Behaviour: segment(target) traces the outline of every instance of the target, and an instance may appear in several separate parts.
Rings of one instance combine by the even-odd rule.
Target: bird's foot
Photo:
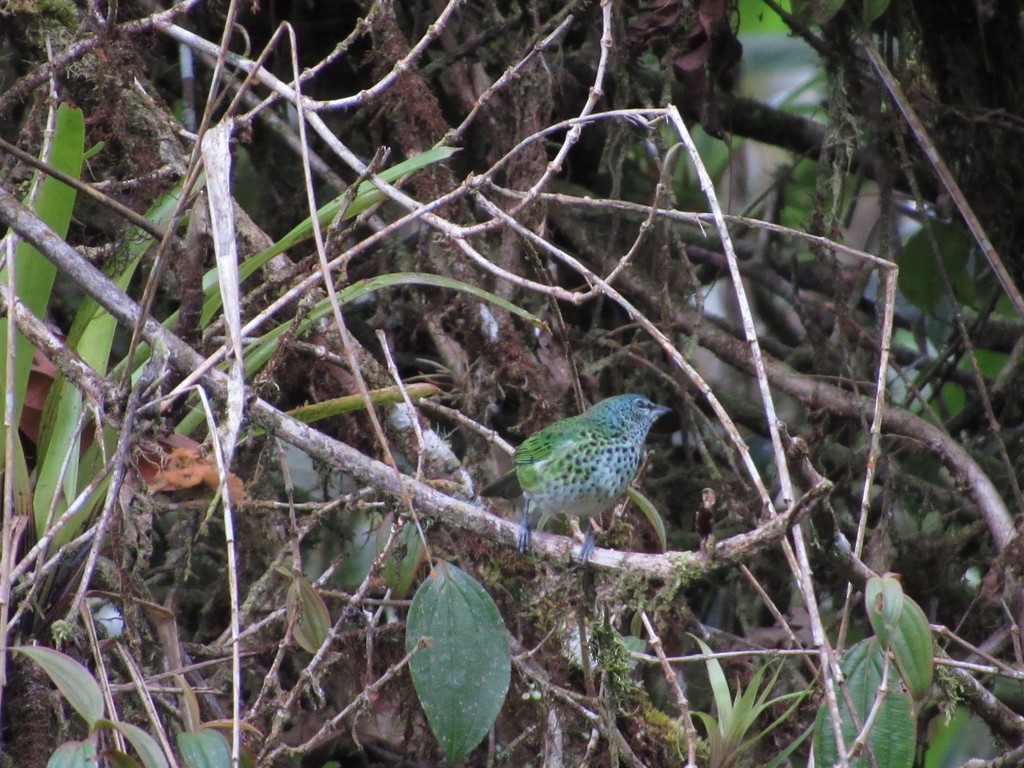
[[[586,518],[586,533],[584,534],[581,528],[580,522],[575,518],[569,518],[569,525],[574,539],[582,544],[580,559],[581,563],[586,565],[595,547],[594,533],[603,531],[593,518]]]
[[[595,545],[593,529],[588,529],[588,532],[583,543],[581,550],[580,558],[583,565],[587,564],[593,552]]]
[[[517,540],[517,548],[519,552],[525,552],[528,548],[530,543],[531,533],[528,514],[524,514],[521,520]]]

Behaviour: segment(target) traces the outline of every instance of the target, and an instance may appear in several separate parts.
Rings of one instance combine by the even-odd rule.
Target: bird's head
[[[665,414],[669,413],[671,409],[654,403],[645,396],[637,394],[626,394],[609,398],[600,402],[591,408],[588,414],[599,418],[603,418],[626,427],[633,431],[640,431],[644,437],[655,421]]]

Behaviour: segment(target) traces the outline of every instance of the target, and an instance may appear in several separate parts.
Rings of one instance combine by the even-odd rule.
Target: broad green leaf
[[[890,573],[882,577],[873,577],[868,580],[865,590],[865,605],[868,618],[876,635],[884,646],[888,645],[892,631],[897,625],[903,606],[903,598],[904,594],[899,580]]]
[[[895,671],[890,669],[887,691],[879,713],[867,738],[877,766],[889,768],[911,768],[914,759],[916,734],[915,719],[910,698],[900,690]],[[841,665],[846,678],[847,692],[853,705],[857,723],[863,725],[878,696],[884,664],[888,664],[885,653],[876,638],[869,638],[856,644],[845,653]],[[835,765],[839,757],[827,706],[822,706],[818,711],[814,728],[814,756],[817,765]],[[850,748],[859,731],[843,697],[839,698],[839,708],[842,719],[841,727],[846,747]],[[868,768],[872,763],[864,754],[849,760],[850,768]]]
[[[289,621],[293,621],[293,636],[300,647],[310,653],[316,653],[326,639],[331,627],[331,621],[329,612],[321,596],[304,577],[295,576],[288,590],[287,601]]]
[[[898,579],[889,573],[882,577],[874,577],[868,580],[865,591],[865,602],[869,620],[883,648],[891,649],[904,684],[915,699],[921,699],[930,688],[933,677],[933,643],[929,625],[922,609],[904,593]]]
[[[54,683],[71,706],[86,722],[91,731],[103,715],[104,707],[102,695],[98,683],[90,672],[80,663],[59,651],[43,646],[21,646],[10,649],[23,654],[38,664]]]
[[[957,706],[951,715],[947,712],[937,713],[928,726],[928,739],[926,744],[923,764],[924,768],[947,768],[964,765],[971,758],[986,760],[996,757],[998,740],[983,719],[972,714],[967,706]]]
[[[967,301],[973,298],[973,279],[969,274],[967,268],[972,243],[964,228],[958,225],[932,222],[931,227],[939,249],[939,257],[958,296],[948,297],[935,261],[935,257],[927,233],[922,229],[910,237],[902,248],[898,259],[899,269],[898,285],[901,292],[909,301],[926,312],[935,309],[943,298],[952,301],[958,298]]]
[[[218,731],[206,727],[197,733],[178,733],[177,738],[177,743],[185,768],[231,768],[231,748],[226,738]]]
[[[166,758],[157,740],[143,729],[131,723],[110,721],[105,719],[98,721],[97,726],[102,727],[108,727],[119,731],[126,737],[141,759],[144,768],[169,768]]]
[[[891,648],[900,674],[909,692],[914,699],[919,700],[926,695],[931,686],[934,674],[933,639],[927,619],[919,605],[908,596],[902,595],[903,607],[896,630],[892,633]]]
[[[98,768],[95,744],[91,741],[69,741],[59,747],[51,756],[47,763],[47,768]]]
[[[474,579],[453,565],[440,560],[415,593],[408,617],[406,632],[406,649],[412,651],[423,637],[429,643],[410,660],[410,671],[417,693],[433,732],[450,762],[457,762],[470,753],[483,739],[494,722],[507,694],[510,677],[510,653],[507,632],[496,605]]]
[[[867,26],[879,18],[889,7],[891,0],[864,0],[863,7],[863,20]]]
[[[714,699],[719,721],[726,722],[731,719],[733,706],[730,689],[726,677],[719,661],[714,658],[708,658],[705,664]],[[705,642],[696,636],[690,635],[700,647],[705,656],[710,656],[713,652]]]
[[[770,35],[784,40],[790,33],[789,28],[780,16],[771,8],[763,3],[763,0],[741,0],[738,4],[739,32],[742,35],[751,33],[756,34]],[[746,41],[744,41],[744,54],[746,54]]]

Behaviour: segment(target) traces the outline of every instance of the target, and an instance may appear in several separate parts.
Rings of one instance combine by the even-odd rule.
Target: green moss
[[[0,0],[0,13],[16,13],[36,17],[35,21],[44,26],[57,25],[67,27],[75,26],[77,15],[77,11],[73,3],[62,0]]]
[[[617,700],[629,699],[634,700],[642,695],[642,688],[629,676],[636,665],[622,637],[607,620],[593,626],[590,644],[591,652],[601,671],[605,674],[608,686]]]
[[[80,637],[80,630],[77,624],[63,620],[57,620],[52,623],[51,632],[54,642],[54,648],[59,649],[65,647],[71,641]]]
[[[687,738],[685,729],[680,719],[671,716],[654,706],[648,706],[643,713],[643,718],[650,727],[655,738],[660,742],[671,746],[675,752],[674,758],[682,758],[686,752]],[[698,753],[707,751],[707,744],[698,740],[697,745]]]

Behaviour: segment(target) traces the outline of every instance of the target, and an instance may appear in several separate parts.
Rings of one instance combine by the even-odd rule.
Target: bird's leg
[[[595,527],[591,518],[587,518],[587,533],[581,549],[581,562],[584,566],[587,564],[593,552],[595,545],[594,537]]]
[[[531,505],[529,500],[525,500],[517,540],[517,547],[519,552],[524,552],[528,549],[531,537],[530,520],[530,509]]]

